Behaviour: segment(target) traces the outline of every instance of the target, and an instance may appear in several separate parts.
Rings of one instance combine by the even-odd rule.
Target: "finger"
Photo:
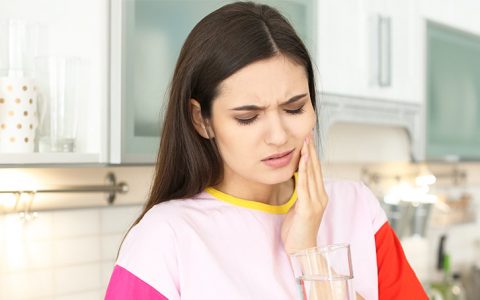
[[[311,158],[311,162],[314,168],[315,172],[315,178],[317,182],[318,187],[322,189],[323,189],[323,175],[321,167],[319,158],[318,157],[315,145],[313,139],[313,134],[310,135],[311,142],[309,144],[308,142],[309,148],[309,155]]]
[[[310,202],[312,203],[319,200],[317,187],[317,183],[314,167],[312,163],[311,156],[310,146],[311,142],[310,138],[307,138],[307,146],[309,159],[306,163],[307,181],[307,186],[309,191],[310,197]],[[321,204],[323,205],[322,201]]]
[[[319,199],[322,203],[322,204],[324,208],[327,204],[328,200],[326,196],[326,192],[324,188],[323,177],[320,161],[317,154],[315,146],[312,138],[312,141],[307,145],[309,145],[309,149],[310,163],[313,167],[315,176],[314,175],[315,180],[315,184],[317,187],[317,191],[320,193],[316,195],[318,195]],[[313,134],[311,134],[311,137],[313,137]]]
[[[308,153],[311,159],[310,160],[310,165],[312,172],[312,178],[314,179],[316,186],[321,178],[321,174],[318,173],[318,168],[319,164],[315,149],[315,147],[311,133],[307,138]]]
[[[317,203],[318,199],[318,192],[317,185],[315,177],[315,171],[312,164],[311,159],[310,143],[312,142],[309,135],[305,138],[306,150],[309,158],[305,165],[306,169],[306,175],[307,185],[310,197],[309,200],[310,205],[314,205]]]
[[[297,186],[298,184],[297,193],[298,199],[300,203],[305,203],[305,202],[309,197],[308,193],[307,178],[307,173],[306,164],[308,160],[308,156],[306,142],[304,142],[303,146],[302,146],[299,165],[298,174],[298,181]]]

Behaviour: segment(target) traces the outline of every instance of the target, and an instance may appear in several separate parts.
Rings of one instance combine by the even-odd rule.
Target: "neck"
[[[230,173],[225,170],[224,180],[219,184],[213,187],[222,192],[238,198],[253,201],[255,201],[271,205],[281,205],[287,202],[290,198],[294,190],[294,179],[292,178],[286,181],[275,184],[266,184],[249,180],[236,174],[235,175]]]

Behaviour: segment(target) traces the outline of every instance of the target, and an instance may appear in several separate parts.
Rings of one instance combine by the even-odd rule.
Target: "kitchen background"
[[[180,46],[189,31],[199,19],[220,5],[223,1],[109,0],[0,0],[0,299],[102,299],[121,239],[141,209],[149,191],[158,140],[163,99]],[[480,2],[472,0],[278,0],[265,2],[275,5],[288,16],[310,49],[318,72],[320,139],[320,152],[326,177],[365,181],[378,196],[402,242],[408,258],[427,290],[432,294],[461,286],[471,299],[478,299],[480,282],[480,66]],[[444,251],[450,264],[449,284],[444,282],[445,272],[437,269],[439,240],[445,234]]]

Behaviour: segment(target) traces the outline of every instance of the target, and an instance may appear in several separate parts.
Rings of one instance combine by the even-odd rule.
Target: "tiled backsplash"
[[[27,299],[82,300],[94,300],[102,299],[109,279],[120,243],[126,231],[141,211],[141,205],[133,206],[119,206],[91,209],[64,210],[45,212],[39,212],[37,218],[28,222],[22,221],[17,214],[11,214],[0,216],[0,299],[5,300]]]

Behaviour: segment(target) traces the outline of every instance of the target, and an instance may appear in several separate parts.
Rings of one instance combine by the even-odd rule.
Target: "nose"
[[[284,122],[281,117],[277,114],[272,114],[269,119],[267,123],[265,142],[270,145],[274,145],[276,146],[285,144],[287,142],[288,134]]]

